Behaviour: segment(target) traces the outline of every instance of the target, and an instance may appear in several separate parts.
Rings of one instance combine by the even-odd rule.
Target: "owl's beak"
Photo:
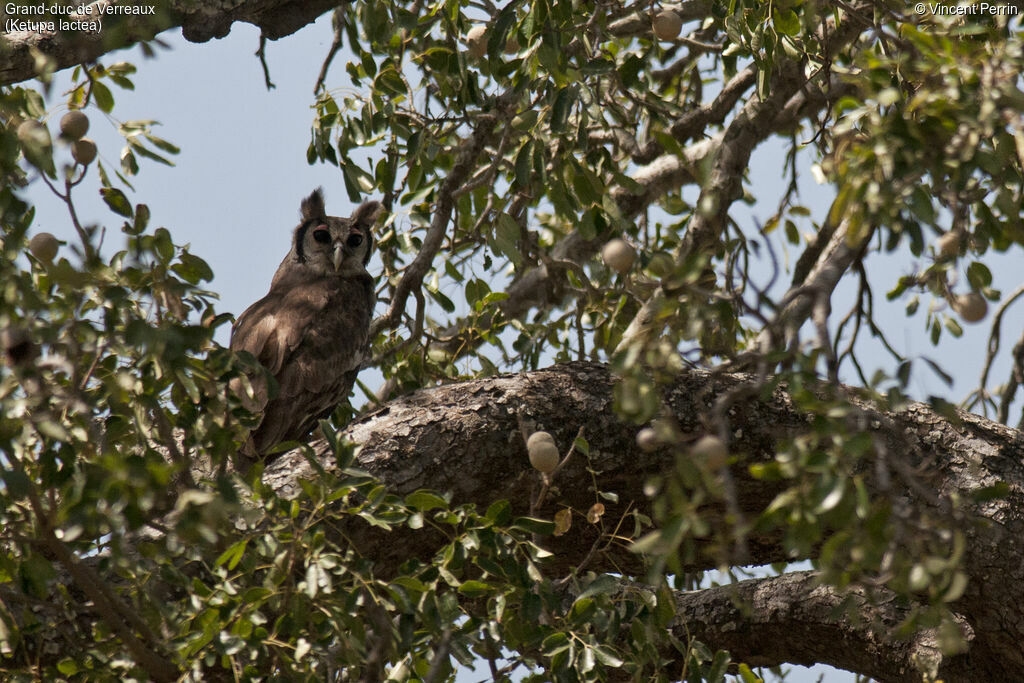
[[[340,268],[345,256],[344,245],[341,241],[334,243],[333,258],[333,264],[337,272]]]

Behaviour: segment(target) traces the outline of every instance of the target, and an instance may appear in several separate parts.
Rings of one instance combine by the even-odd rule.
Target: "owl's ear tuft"
[[[379,201],[367,201],[360,205],[353,213],[350,218],[353,224],[361,226],[365,228],[369,231],[378,219],[384,212],[384,207]]]
[[[301,202],[301,218],[303,222],[323,218],[326,214],[322,187],[317,189]]]

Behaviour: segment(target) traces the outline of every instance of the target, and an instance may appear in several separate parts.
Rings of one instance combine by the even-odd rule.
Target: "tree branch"
[[[519,89],[513,89],[496,98],[493,111],[484,116],[479,117],[476,129],[459,147],[454,165],[439,188],[430,226],[419,252],[404,272],[392,296],[388,312],[373,322],[370,331],[371,339],[384,329],[392,329],[398,325],[404,312],[408,297],[413,290],[419,288],[444,240],[455,203],[456,192],[471,173],[478,157],[493,138],[497,124],[506,120],[518,101],[520,94]]]
[[[681,266],[690,255],[712,249],[726,223],[731,204],[742,195],[742,180],[751,155],[756,146],[803,108],[798,95],[808,87],[812,79],[804,75],[806,65],[802,62],[788,61],[780,64],[772,77],[767,98],[753,98],[744,105],[724,131],[712,169],[702,188],[695,213],[675,254],[676,264]],[[656,334],[660,330],[659,314],[667,300],[665,292],[659,287],[641,307],[622,336],[618,349],[625,349]],[[834,18],[826,21],[826,32],[830,37],[828,44],[831,56],[860,34],[861,24],[848,20],[837,27]]]
[[[361,445],[357,464],[383,480],[399,496],[424,487],[451,492],[455,503],[491,504],[498,494],[512,503],[515,514],[529,514],[531,483],[539,476],[529,465],[516,417],[520,414],[551,434],[563,452],[583,425],[591,451],[587,457],[574,458],[559,475],[559,494],[536,512],[548,518],[560,509],[586,510],[594,501],[594,487],[617,495],[617,502],[605,501],[607,520],[630,513],[655,514],[643,486],[653,476],[672,476],[679,456],[668,448],[646,453],[635,445],[639,426],[622,420],[613,411],[615,378],[603,364],[572,363],[530,373],[496,377],[422,390],[396,400],[346,427],[343,436]],[[1024,655],[1016,645],[1024,636],[1017,606],[1024,601],[1024,519],[1016,512],[1024,508],[1024,442],[1019,432],[965,412],[952,421],[923,404],[912,403],[891,414],[879,410],[848,389],[845,400],[856,427],[871,432],[879,450],[857,466],[871,495],[891,499],[902,509],[917,509],[935,524],[947,524],[966,536],[963,569],[970,578],[963,596],[951,605],[974,631],[972,653],[983,652],[996,666],[1024,667]],[[787,484],[753,477],[752,464],[773,462],[778,447],[813,429],[813,423],[780,388],[770,395],[741,389],[760,378],[741,374],[730,375],[692,369],[664,390],[666,405],[682,433],[701,434],[705,412],[727,393],[736,398],[727,411],[729,450],[736,456],[729,470],[744,517],[757,520]],[[411,555],[429,558],[443,540],[426,530],[383,533],[369,528],[345,529],[345,538],[384,567],[396,567]],[[544,542],[553,553],[549,570],[568,573],[591,553],[602,529],[593,524]],[[298,451],[282,456],[268,467],[263,480],[285,495],[298,490],[298,480],[319,475]],[[646,572],[645,561],[618,544],[606,543],[590,559],[591,568],[637,576]],[[745,538],[752,565],[794,560],[780,545],[776,530],[753,531]],[[683,567],[689,571],[713,568],[723,561],[721,547],[698,537],[694,559]],[[702,518],[714,529],[726,524],[723,501],[712,501],[701,508]],[[976,500],[976,492],[997,482],[1009,485],[1005,498]],[[325,442],[312,444],[324,469],[334,467]],[[950,510],[950,496],[959,501],[955,516]],[[998,575],[999,590],[991,590]]]
[[[771,667],[786,663],[808,665],[821,663],[883,681],[920,682],[924,672],[950,680],[975,680],[978,674],[964,657],[944,658],[933,630],[925,630],[908,639],[899,639],[894,632],[897,625],[910,615],[911,607],[886,591],[877,589],[869,596],[864,590],[855,588],[845,591],[821,583],[817,572],[805,571],[676,594],[677,617],[672,629],[680,639],[697,638],[713,649],[727,649],[735,660],[754,666]],[[962,621],[961,630],[967,640],[974,639],[971,627]]]
[[[499,497],[511,501],[513,515],[527,515],[537,473],[530,467],[518,423],[519,414],[536,428],[550,432],[562,452],[567,450],[580,427],[585,427],[590,452],[574,457],[558,475],[557,488],[536,514],[545,518],[566,507],[582,512],[594,503],[596,489],[616,495],[605,500],[605,519],[626,518],[633,510],[653,517],[652,501],[643,489],[652,477],[674,477],[681,455],[667,447],[650,453],[637,447],[635,438],[640,426],[620,419],[613,410],[615,378],[605,365],[572,363],[530,373],[495,377],[422,390],[399,399],[349,425],[341,435],[360,445],[357,464],[382,480],[394,494],[404,495],[423,487],[450,492],[454,503],[491,504]],[[940,661],[938,670],[952,680],[1002,680],[1002,672],[1024,667],[1024,624],[1018,614],[1024,595],[1024,517],[1024,441],[1019,432],[965,412],[951,420],[922,404],[906,404],[897,412],[882,412],[850,391],[846,409],[878,443],[878,453],[865,455],[854,465],[872,497],[889,497],[900,510],[923,511],[935,532],[953,528],[965,538],[962,568],[969,578],[962,596],[951,603],[970,646],[970,653]],[[811,575],[797,575],[680,595],[679,637],[690,634],[752,663],[824,661],[877,676],[882,666],[897,666],[936,652],[928,634],[903,645],[871,634],[884,634],[904,614],[879,585],[873,603],[862,593],[841,593],[816,585]],[[689,369],[663,390],[667,410],[683,433],[700,434],[705,413],[725,396],[734,397],[726,415],[736,499],[747,519],[757,520],[789,482],[754,478],[752,464],[773,462],[781,445],[815,430],[814,422],[781,387],[770,394],[743,390],[762,378]],[[610,533],[598,524],[585,524],[542,542],[553,554],[542,568],[548,576],[568,575],[586,559],[589,569],[642,577],[647,568],[643,558],[626,550],[622,528]],[[435,529],[398,527],[386,532],[356,519],[340,528],[334,541],[353,548],[374,565],[374,574],[384,578],[413,556],[430,559],[449,538]],[[297,450],[275,459],[264,474],[264,482],[286,496],[299,491],[301,479],[316,480],[321,469],[332,470],[336,463],[325,442],[312,442],[319,469]],[[752,564],[794,560],[779,543],[779,531],[761,526],[745,537]],[[720,547],[701,537],[683,571],[714,568],[723,560]],[[711,530],[728,526],[722,501],[708,500],[698,511]],[[1004,498],[979,497],[975,493],[1000,481],[1008,488]],[[878,655],[880,663],[863,662],[852,650],[853,643]],[[909,680],[909,669],[891,669],[883,680]],[[768,633],[780,633],[779,646],[768,648]],[[891,482],[875,474],[880,467],[892,469]],[[903,511],[889,522],[897,527],[908,522]],[[851,610],[837,614],[832,609],[848,599]],[[64,635],[41,635],[50,644]],[[973,665],[974,677],[957,675]]]
[[[0,85],[7,85],[37,77],[35,53],[40,53],[50,58],[57,70],[96,60],[108,52],[152,39],[161,31],[180,26],[186,39],[196,43],[227,36],[234,21],[242,21],[258,26],[265,37],[274,40],[292,34],[338,4],[337,0],[223,0],[218,3],[204,3],[193,0],[172,0],[152,3],[156,10],[153,15],[100,15],[100,6],[129,3],[99,0],[93,4],[93,15],[83,15],[84,19],[102,16],[102,30],[99,34],[82,31],[58,32],[50,35],[32,31],[17,31],[0,36]]]

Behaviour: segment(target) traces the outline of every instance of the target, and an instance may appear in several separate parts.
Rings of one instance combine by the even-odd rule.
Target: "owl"
[[[250,457],[263,458],[266,451],[282,441],[304,439],[318,423],[348,398],[360,366],[368,354],[370,322],[375,303],[374,281],[366,269],[373,246],[372,228],[384,209],[378,201],[363,202],[348,219],[326,215],[322,190],[318,188],[301,203],[301,221],[294,231],[291,249],[274,274],[268,294],[245,310],[232,327],[230,348],[251,353],[275,378],[278,392],[273,392],[262,375],[251,378],[255,400],[242,399],[248,408],[263,415],[241,452]],[[236,394],[243,396],[236,380]]]

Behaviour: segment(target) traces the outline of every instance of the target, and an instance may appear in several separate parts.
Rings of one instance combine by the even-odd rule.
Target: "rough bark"
[[[115,4],[153,5],[157,11],[152,15],[103,15],[103,29],[99,34],[80,31],[60,32],[49,34],[32,31],[12,32],[0,36],[0,85],[7,85],[37,77],[35,51],[51,58],[57,70],[92,61],[111,51],[153,38],[162,31],[180,26],[185,38],[193,42],[202,42],[227,36],[234,21],[243,21],[259,27],[265,37],[274,40],[292,34],[332,8],[344,3],[333,0],[221,0],[217,2],[200,2],[196,0],[170,0],[166,2],[112,2],[100,0],[92,6]],[[50,17],[27,16],[22,18],[38,20]]]
[[[424,487],[452,492],[455,501],[485,504],[506,496],[520,513],[526,513],[536,476],[528,464],[517,416],[530,428],[550,431],[564,452],[581,426],[590,445],[590,459],[579,457],[559,475],[558,492],[541,512],[547,516],[566,504],[583,511],[595,501],[589,469],[596,471],[599,488],[619,494],[619,505],[608,505],[605,519],[614,519],[630,504],[650,513],[643,486],[650,476],[672,472],[676,456],[666,451],[647,453],[636,447],[634,438],[639,426],[624,422],[612,411],[614,377],[604,365],[575,363],[524,374],[497,377],[423,390],[396,400],[347,427],[346,435],[361,446],[358,463],[402,494]],[[896,413],[882,413],[850,393],[847,400],[865,429],[874,432],[893,477],[873,477],[874,494],[894,496],[910,507],[943,511],[951,498],[961,499],[957,514],[949,516],[969,538],[963,567],[971,577],[966,592],[953,606],[971,643],[968,654],[939,661],[938,672],[956,679],[967,670],[988,680],[1005,680],[1005,672],[1024,667],[1024,622],[1019,607],[1024,596],[1024,514],[1024,444],[1018,431],[965,412],[952,421],[923,404],[911,404]],[[827,661],[886,680],[920,680],[909,664],[927,651],[938,657],[926,636],[911,642],[889,642],[884,631],[848,622],[829,608],[833,595],[810,582],[793,579],[784,585],[775,582],[770,599],[749,583],[754,611],[739,613],[732,599],[681,596],[681,605],[701,605],[699,614],[684,611],[687,629],[702,623],[702,638],[762,663]],[[731,470],[741,511],[753,520],[772,499],[778,489],[749,475],[748,464],[773,458],[778,444],[807,430],[808,420],[781,388],[766,396],[745,390],[756,378],[689,370],[667,391],[667,401],[684,432],[700,433],[703,418],[723,395],[733,397],[728,412],[731,451],[743,457]],[[387,565],[410,553],[429,553],[432,539],[412,532],[408,537],[381,543],[370,534],[357,541]],[[596,529],[576,529],[551,543],[559,569],[574,567],[590,550],[597,536]],[[302,456],[292,452],[272,464],[265,479],[283,492],[315,472]],[[629,573],[642,570],[642,561],[620,546],[608,545],[591,560],[593,567]],[[771,534],[748,538],[746,563],[763,564],[789,560]],[[870,605],[880,624],[896,624],[906,609],[894,602]],[[972,492],[1001,481],[1009,486],[1008,496],[994,501],[972,503]],[[801,623],[806,637],[771,638],[770,633],[795,633],[779,627],[771,612]],[[714,567],[717,558],[707,553],[691,565],[695,569]],[[857,653],[827,655],[838,638]],[[326,453],[325,444],[316,444],[318,454]]]
[[[880,586],[839,590],[821,582],[816,572],[799,572],[677,594],[677,618],[670,627],[681,641],[696,637],[714,649],[728,649],[736,660],[758,665],[826,663],[886,681],[919,681],[924,670],[949,680],[1009,680],[1024,664],[1024,621],[1018,608],[1024,598],[1024,513],[1024,441],[1018,431],[965,412],[950,419],[919,403],[886,414],[850,392],[845,400],[853,420],[875,434],[879,455],[865,460],[873,496],[889,496],[911,512],[925,508],[966,534],[963,568],[970,578],[966,591],[951,606],[969,650],[962,655],[942,656],[934,632],[923,631],[898,641],[890,633],[915,605]],[[611,526],[628,505],[650,514],[652,506],[643,486],[653,475],[671,475],[679,454],[667,451],[643,452],[634,443],[639,426],[621,420],[612,409],[615,377],[607,366],[591,363],[573,363],[527,373],[501,376],[426,389],[395,400],[349,425],[343,435],[361,445],[357,464],[382,480],[394,493],[405,494],[424,487],[451,492],[454,504],[510,499],[515,514],[528,514],[538,475],[529,466],[521,430],[546,429],[564,452],[581,426],[589,445],[589,457],[577,456],[558,475],[552,494],[536,515],[548,517],[566,505],[585,511],[596,500],[592,485],[619,495],[618,504],[604,500]],[[750,476],[750,464],[773,459],[780,443],[811,430],[810,421],[783,388],[750,390],[765,385],[755,376],[687,370],[663,394],[682,431],[699,435],[709,414],[726,406],[737,503],[746,519],[756,519],[781,488]],[[555,557],[545,570],[554,577],[586,560],[588,569],[615,571],[628,583],[646,567],[623,543],[600,543],[597,527],[577,523],[565,536],[543,540]],[[432,535],[430,527],[382,532],[357,523],[341,532],[384,575],[412,556],[428,557],[446,540]],[[298,451],[272,462],[263,480],[286,496],[297,490],[300,479],[316,479],[318,470]],[[744,564],[791,561],[772,532],[747,537]],[[687,570],[718,567],[724,557],[710,545],[701,547]],[[974,491],[1004,481],[1009,493],[996,501],[974,502]],[[321,468],[335,467],[325,442],[312,443]],[[704,518],[717,525],[715,506],[707,506]],[[75,648],[75,628],[67,628],[68,648]],[[18,594],[0,589],[0,597],[17,602]],[[98,617],[82,611],[71,618],[76,621]],[[80,594],[71,581],[66,590]],[[892,476],[879,476],[880,466]]]
[[[907,639],[895,640],[885,636],[908,612],[906,605],[883,591],[876,591],[870,598],[861,590],[855,589],[842,592],[820,582],[814,572],[796,572],[776,577],[745,581],[732,585],[679,594],[677,600],[678,618],[672,628],[680,638],[693,637],[728,651],[737,660],[752,666],[773,666],[783,663],[806,665],[825,664],[883,681],[915,682],[922,680],[922,670],[934,675],[940,671],[946,680],[974,680],[980,672],[966,656],[944,659],[933,630],[925,630]],[[961,630],[967,641],[972,638],[971,628],[961,621]],[[837,619],[835,614],[856,614],[857,619]]]

